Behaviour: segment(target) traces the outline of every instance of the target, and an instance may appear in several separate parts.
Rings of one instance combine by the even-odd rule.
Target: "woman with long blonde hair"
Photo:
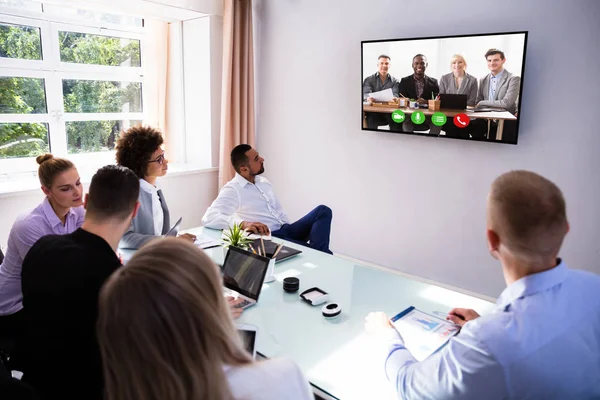
[[[296,365],[286,360],[273,360],[254,362],[243,346],[234,324],[223,292],[221,278],[217,267],[202,251],[192,244],[172,238],[165,238],[149,244],[138,251],[126,266],[116,271],[102,288],[99,303],[98,337],[103,359],[106,400],[167,400],[276,399],[313,399],[309,385]]]

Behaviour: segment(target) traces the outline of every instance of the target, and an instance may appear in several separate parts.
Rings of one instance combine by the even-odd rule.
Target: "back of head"
[[[136,125],[121,133],[116,145],[116,160],[117,164],[124,166],[130,169],[141,179],[145,177],[148,165],[152,155],[163,143],[163,139],[161,133],[157,130],[149,126]]]
[[[73,163],[67,159],[54,157],[53,155],[48,153],[37,157],[35,161],[39,164],[38,171],[38,177],[41,185],[49,189],[51,188],[56,177],[60,174],[74,167]]]
[[[253,148],[247,144],[240,144],[232,149],[231,154],[231,162],[236,172],[240,173],[240,167],[243,165],[247,165],[249,161],[246,153]]]
[[[107,400],[148,400],[227,399],[231,396],[223,368],[224,365],[236,366],[251,362],[250,356],[244,351],[230,315],[223,293],[220,277],[216,266],[202,251],[192,244],[173,238],[156,240],[138,251],[126,266],[115,272],[102,289],[99,304],[98,336],[103,358]]]
[[[91,218],[97,221],[123,221],[131,216],[135,207],[139,194],[140,187],[138,178],[131,170],[125,167],[114,165],[109,165],[99,169],[93,177],[89,187],[86,206],[86,218]]]
[[[556,185],[547,179],[535,173],[527,171],[512,171],[502,175],[495,180],[492,186],[488,204],[488,228],[492,230],[499,236],[501,245],[505,246],[514,257],[529,263],[537,263],[557,255],[568,229],[565,202],[561,191]]]

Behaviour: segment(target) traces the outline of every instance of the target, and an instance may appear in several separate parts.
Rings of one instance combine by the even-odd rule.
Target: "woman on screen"
[[[170,228],[170,214],[163,192],[156,186],[156,179],[166,175],[169,162],[162,147],[163,141],[161,133],[152,127],[137,125],[122,133],[116,144],[116,158],[117,164],[131,169],[140,178],[140,193],[139,198],[140,206],[138,214],[134,217],[130,229],[125,233],[118,248],[137,249],[149,241],[168,232]],[[195,239],[195,235],[186,234],[178,236],[193,242]]]
[[[442,76],[439,83],[440,93],[447,94],[467,94],[467,106],[476,106],[477,88],[477,79],[473,76],[467,73],[466,74],[467,63],[465,59],[462,55],[456,54],[451,57],[450,67],[452,72]]]
[[[171,237],[149,244],[137,252],[127,264],[112,275],[101,291],[99,302],[98,336],[104,368],[106,400],[127,400],[248,399],[273,400],[278,399],[313,400],[310,386],[297,366],[290,361],[279,359],[255,362],[243,346],[227,305],[218,268],[203,251],[192,244]]]

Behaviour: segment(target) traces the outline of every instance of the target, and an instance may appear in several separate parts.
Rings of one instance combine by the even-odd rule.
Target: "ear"
[[[89,199],[89,195],[87,192],[84,197],[83,205],[84,209],[88,210],[87,209],[87,207]]]
[[[43,191],[44,195],[49,196],[51,195],[51,191],[47,188],[45,186],[41,186],[41,190]]]
[[[138,201],[137,201],[134,207],[134,209],[132,214],[132,218],[135,218],[139,210],[140,206],[140,202]]]
[[[248,173],[249,171],[249,167],[247,165],[244,165],[240,166],[240,175],[242,175],[242,171],[244,173]]]
[[[496,232],[490,229],[487,229],[486,233],[488,244],[488,248],[490,253],[495,259],[499,259],[500,238],[499,237]]]

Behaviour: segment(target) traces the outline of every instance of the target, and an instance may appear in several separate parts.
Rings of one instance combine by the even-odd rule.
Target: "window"
[[[41,11],[23,11],[24,17],[0,13],[0,172],[4,172],[9,166],[12,173],[35,169],[35,164],[31,158],[49,151],[56,155],[74,159],[81,153],[107,163],[113,162],[115,141],[120,131],[144,120],[143,93],[144,89],[142,60],[143,23],[139,18],[123,17],[62,6],[44,4]],[[36,2],[10,0],[0,0],[0,4],[18,7]],[[86,26],[65,22],[74,18],[86,21]],[[63,14],[64,18],[48,17],[49,13],[53,16]]]

